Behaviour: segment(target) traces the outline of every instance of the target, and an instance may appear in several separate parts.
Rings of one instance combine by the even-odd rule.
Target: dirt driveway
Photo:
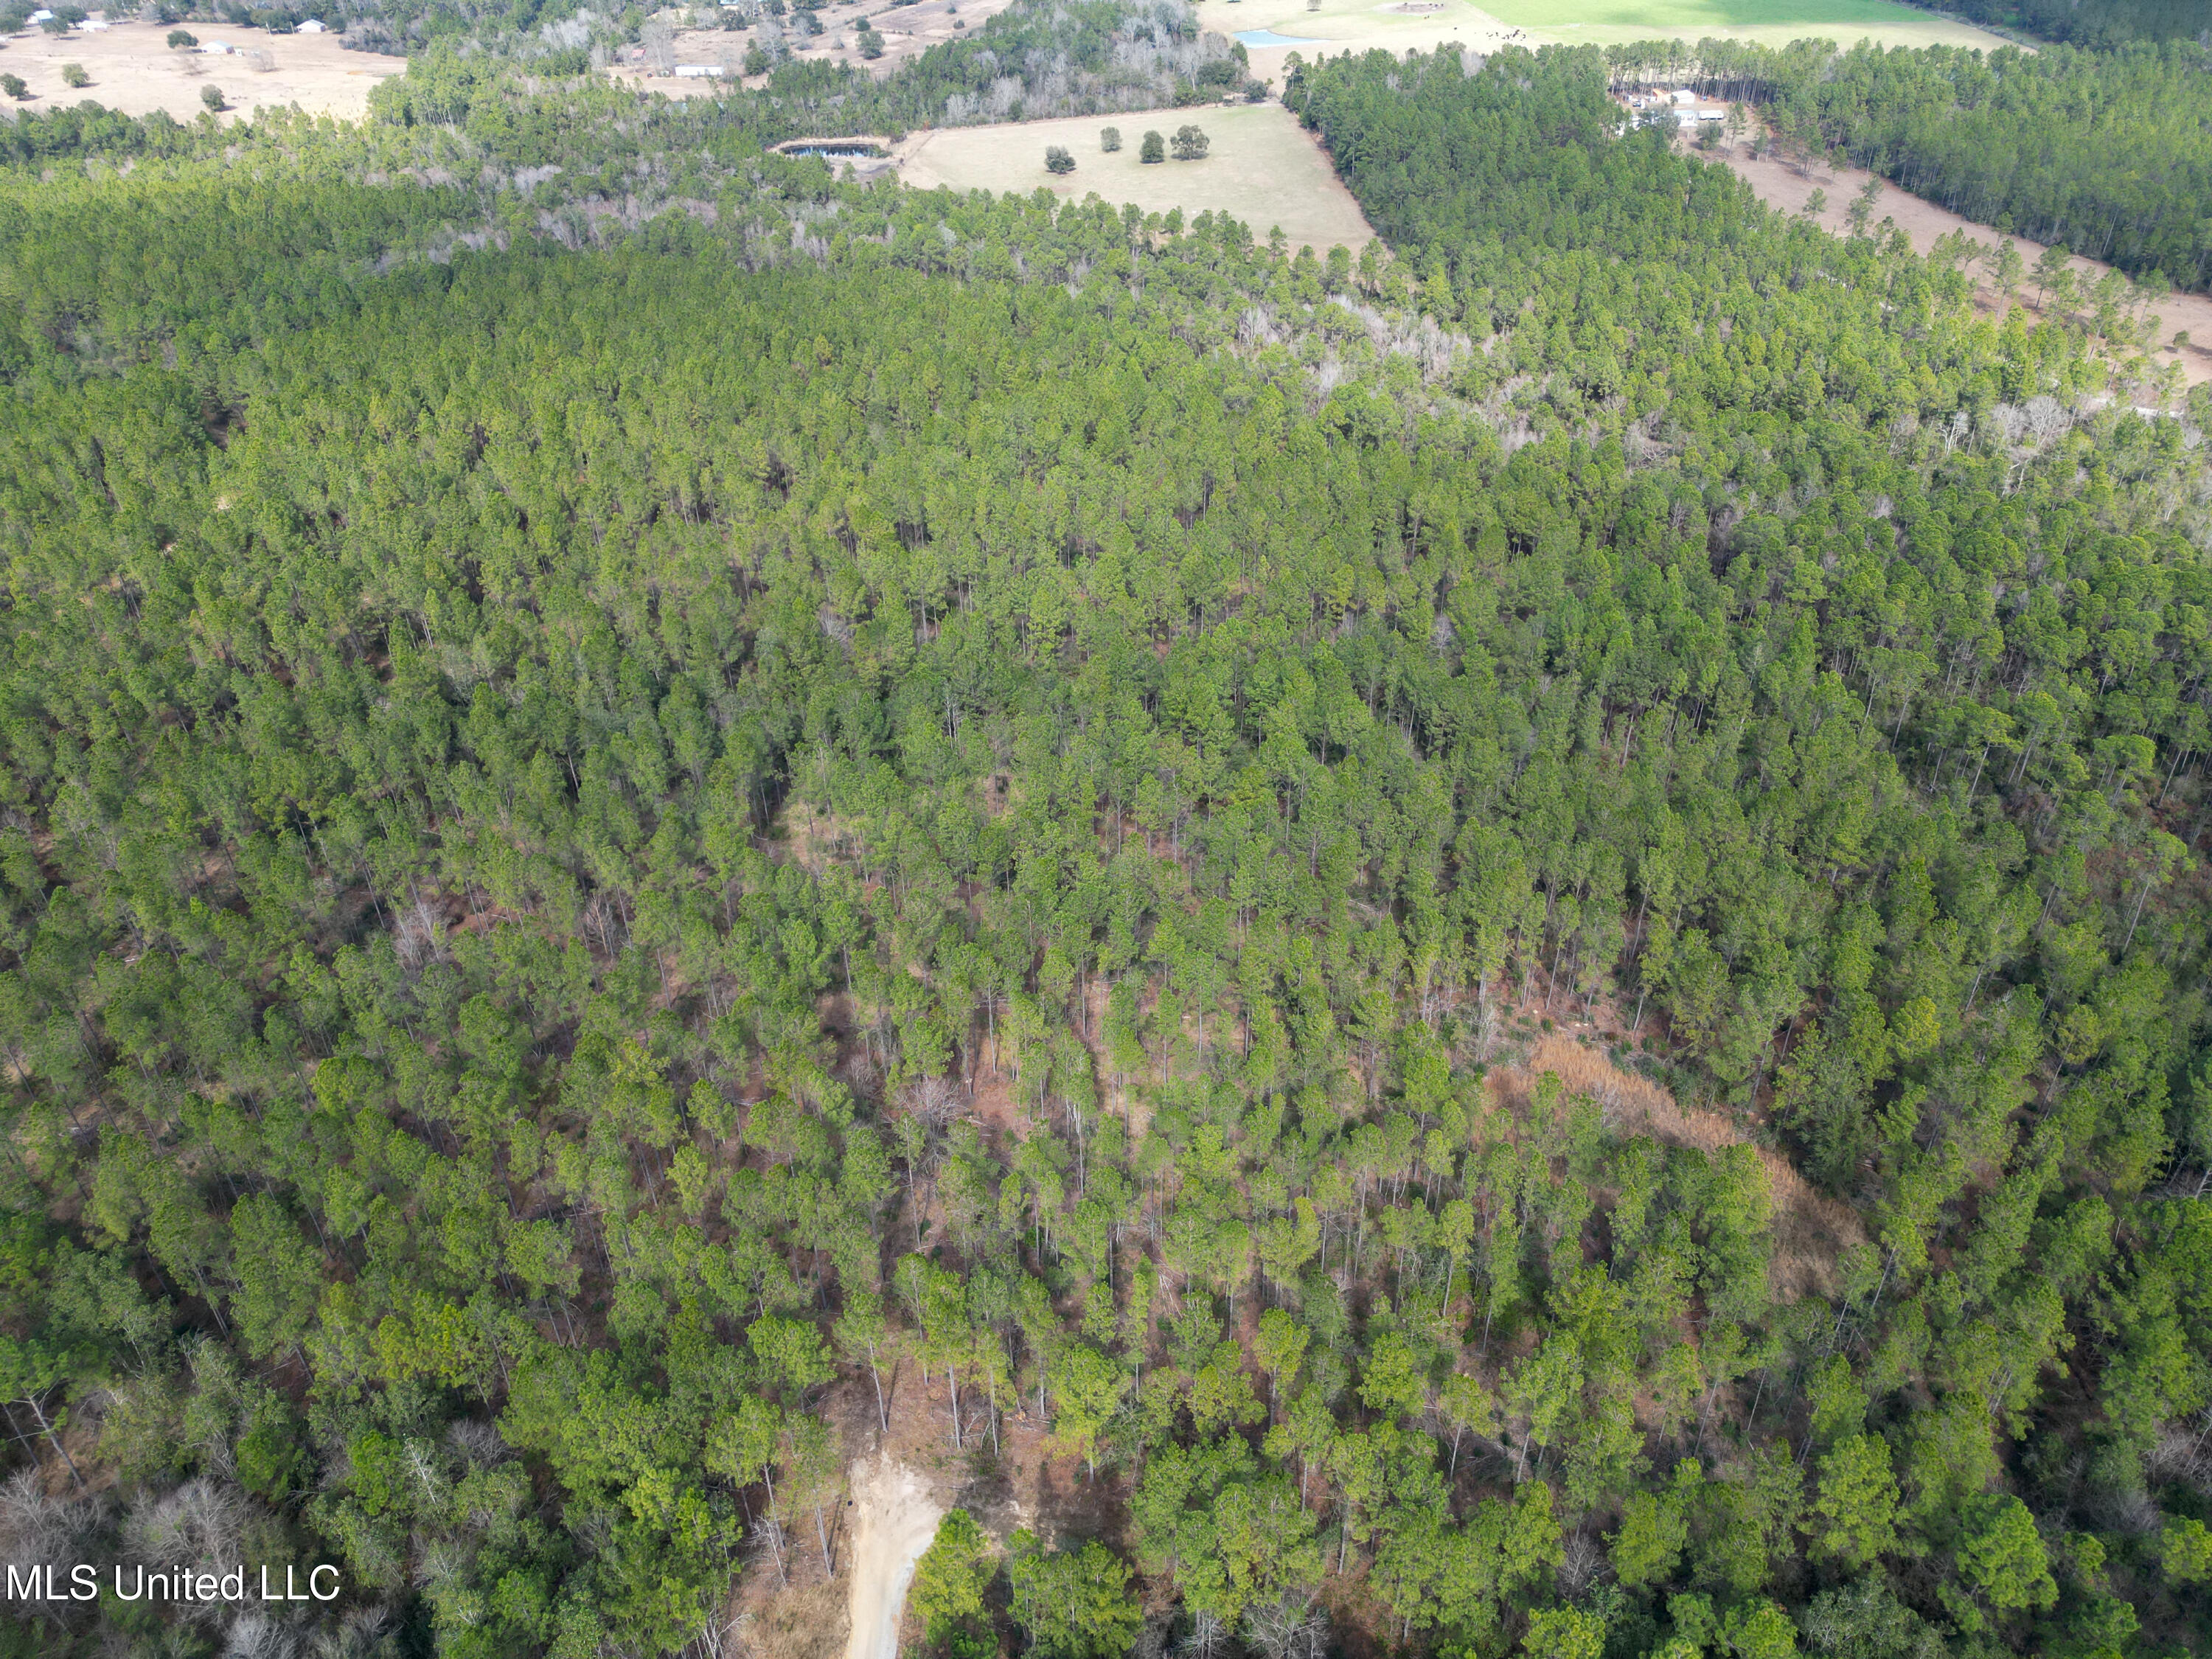
[[[854,1493],[848,1630],[846,1659],[896,1659],[903,1607],[917,1563],[933,1540],[942,1514],[922,1476],[885,1455],[854,1463],[851,1474]]]

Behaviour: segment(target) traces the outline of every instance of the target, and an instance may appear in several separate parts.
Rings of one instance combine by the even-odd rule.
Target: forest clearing
[[[137,117],[161,111],[182,122],[204,113],[203,89],[217,86],[228,104],[221,118],[228,122],[248,118],[254,108],[296,106],[308,113],[357,120],[368,112],[369,93],[381,80],[404,73],[404,59],[343,49],[337,33],[276,35],[256,29],[201,23],[192,27],[203,46],[222,41],[234,48],[233,56],[174,50],[165,45],[169,26],[149,20],[117,22],[107,30],[54,36],[34,32],[8,38],[0,50],[0,69],[21,76],[31,94],[28,101],[0,107],[41,111],[87,100]],[[64,65],[82,64],[90,84],[73,90],[64,81]]]
[[[1007,0],[926,0],[886,10],[861,0],[836,0],[812,12],[821,32],[811,34],[766,18],[772,27],[674,29],[663,50],[666,63],[743,70],[750,47],[779,40],[791,62],[836,66],[882,80],[933,46],[961,39],[1007,8]],[[725,77],[676,78],[653,64],[654,48],[641,46],[628,49],[607,70],[618,82],[678,99],[725,95],[738,78],[752,88],[766,85],[767,73]],[[880,54],[870,59],[861,51],[860,31],[872,24],[880,38]]]
[[[958,40],[981,28],[988,20],[1006,9],[1011,0],[922,0],[887,10],[862,0],[848,8],[824,8],[821,14],[826,35],[799,43],[793,54],[804,61],[826,54],[855,64],[879,81],[936,45]],[[883,41],[883,55],[875,60],[862,60],[854,45],[860,22],[869,16]],[[844,30],[847,45],[841,55],[833,44],[840,26]]]
[[[1340,244],[1357,252],[1374,234],[1317,141],[1280,105],[1212,106],[939,130],[916,136],[902,153],[900,174],[909,185],[1026,193],[1041,186],[1074,202],[1095,193],[1115,206],[1131,202],[1146,213],[1224,211],[1249,224],[1258,240],[1279,225],[1292,251],[1310,246],[1319,256]],[[1204,160],[1146,164],[1139,160],[1142,134],[1151,130],[1170,136],[1186,123],[1201,127],[1211,142]],[[1056,177],[1044,168],[1045,150],[1051,146],[1066,147],[1077,160],[1073,173]],[[1110,126],[1122,135],[1120,151],[1108,154],[1101,149],[1101,131]]]

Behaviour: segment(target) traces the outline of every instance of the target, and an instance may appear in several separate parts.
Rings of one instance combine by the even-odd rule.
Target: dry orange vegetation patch
[[[841,1659],[848,1640],[848,1590],[845,1583],[819,1581],[763,1595],[738,1623],[736,1632],[747,1650],[763,1659]],[[758,1562],[744,1577],[748,1583],[774,1586],[774,1568]]]
[[[1733,1121],[1722,1114],[1680,1105],[1662,1086],[1619,1069],[1601,1051],[1557,1032],[1539,1041],[1523,1066],[1495,1069],[1489,1079],[1501,1104],[1517,1111],[1528,1104],[1537,1078],[1553,1073],[1570,1095],[1586,1095],[1599,1103],[1607,1128],[1621,1135],[1647,1134],[1662,1142],[1711,1152],[1749,1140]],[[1772,1269],[1777,1290],[1788,1296],[1832,1291],[1834,1261],[1844,1249],[1866,1241],[1863,1227],[1849,1207],[1815,1191],[1779,1152],[1757,1146],[1773,1201],[1777,1249]]]

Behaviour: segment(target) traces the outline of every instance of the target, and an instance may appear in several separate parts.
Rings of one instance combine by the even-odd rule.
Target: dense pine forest
[[[2211,392],[2181,398],[2117,336],[1983,313],[1952,264],[1789,221],[1654,130],[1619,136],[1603,53],[1552,49],[1304,64],[1287,90],[1382,237],[1355,258],[1222,218],[861,184],[763,146],[823,114],[808,82],[680,106],[454,53],[424,54],[362,129],[281,117],[234,130],[70,112],[16,121],[0,174],[0,1387],[9,1426],[0,1562],[97,1568],[98,1601],[9,1601],[0,1653],[42,1656],[789,1654],[789,1605],[842,1611],[849,1471],[883,1443],[929,1463],[948,1513],[916,1574],[906,1628],[932,1659],[1358,1656],[2170,1656],[2212,1650],[2212,880]],[[333,1602],[131,1601],[109,1588],[117,1564],[228,1569],[333,1563]]]

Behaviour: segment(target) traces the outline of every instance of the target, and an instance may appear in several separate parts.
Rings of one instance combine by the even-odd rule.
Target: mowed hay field
[[[256,106],[281,107],[295,104],[308,112],[356,119],[367,112],[369,92],[383,78],[405,71],[402,59],[343,50],[336,33],[280,35],[201,21],[185,27],[204,44],[222,41],[238,50],[266,52],[273,68],[258,72],[244,58],[173,52],[164,44],[170,27],[150,21],[118,22],[108,30],[52,37],[33,30],[0,41],[0,71],[20,75],[33,96],[23,105],[0,98],[0,112],[46,109],[88,100],[137,117],[161,110],[184,122],[203,113],[202,88],[212,83],[228,100],[225,121],[246,118]],[[85,68],[91,83],[82,89],[70,89],[62,79],[63,65],[74,63]]]
[[[1482,49],[1509,36],[1514,27],[1494,12],[1459,0],[1324,0],[1319,9],[1309,9],[1305,0],[1201,0],[1199,9],[1200,27],[1234,38],[1240,33],[1266,28],[1279,35],[1312,43],[1303,50],[1310,58],[1317,49],[1333,52],[1348,47],[1427,48],[1443,40]],[[1254,56],[1285,48],[1246,43]]]
[[[1806,38],[1827,38],[1847,46],[1866,38],[1887,46],[1965,46],[1991,49],[2006,44],[2000,36],[1890,0],[1494,0],[1490,9],[1503,21],[1551,40],[1611,44],[1658,39],[1732,38],[1776,46]]]
[[[1428,48],[1441,41],[1482,52],[1504,43],[1535,46],[1551,42],[1611,44],[1657,39],[1735,38],[1775,45],[1808,37],[1830,38],[1847,46],[1866,37],[1885,46],[1964,45],[1990,48],[2005,43],[1989,32],[1945,20],[1892,0],[1490,0],[1481,8],[1457,0],[1328,0],[1310,10],[1306,0],[1201,0],[1200,27],[1230,35],[1260,29],[1313,43],[1303,48],[1307,58],[1347,50]],[[1279,77],[1281,60],[1291,47],[1248,44],[1255,72]]]
[[[1042,186],[1073,202],[1093,193],[1118,206],[1131,203],[1147,212],[1224,210],[1249,225],[1258,240],[1279,226],[1294,251],[1303,244],[1323,257],[1333,245],[1358,252],[1374,234],[1315,138],[1279,104],[1165,110],[933,131],[902,146],[900,177],[912,186],[1028,193]],[[1137,160],[1142,134],[1151,129],[1168,138],[1185,123],[1199,126],[1211,140],[1206,160],[1144,165]],[[1056,178],[1044,169],[1045,150],[1054,144],[1075,155],[1076,171]],[[1109,125],[1120,129],[1124,146],[1116,155],[1102,153],[1099,132]]]

